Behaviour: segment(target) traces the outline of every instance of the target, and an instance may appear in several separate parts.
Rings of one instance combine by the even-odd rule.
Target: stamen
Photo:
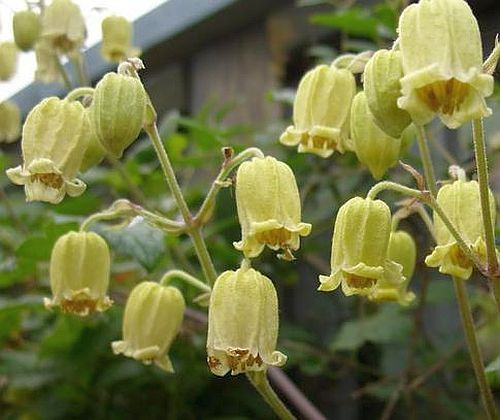
[[[376,280],[372,278],[368,278],[346,273],[345,275],[345,279],[350,288],[362,289],[374,287]]]
[[[274,229],[262,232],[257,233],[255,236],[258,241],[267,245],[274,247],[278,246],[281,248],[285,248],[287,243],[291,240],[292,233],[283,227],[282,228]]]
[[[60,175],[52,173],[37,173],[39,174],[35,174],[31,175],[31,181],[33,182],[37,181],[46,185],[49,187],[56,189],[60,189],[63,185],[63,179]]]
[[[418,89],[417,90],[417,94],[422,101],[434,112],[440,112],[447,115],[450,115],[459,110],[467,95],[469,88],[467,84],[461,82],[454,78],[435,82]]]

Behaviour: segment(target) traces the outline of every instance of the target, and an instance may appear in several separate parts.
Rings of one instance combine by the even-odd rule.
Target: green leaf
[[[374,17],[373,17],[368,9],[360,8],[351,8],[353,9],[342,10],[330,13],[321,13],[312,15],[310,19],[311,23],[337,29],[349,35],[362,37],[375,38],[377,37],[378,20]]]
[[[59,214],[80,215],[87,215],[94,212],[98,211],[101,204],[101,200],[96,196],[87,190],[85,193],[78,197],[73,198],[71,197],[66,197],[61,203],[54,207],[54,211]]]
[[[485,369],[486,376],[489,383],[492,388],[500,389],[500,354],[495,360],[488,365]]]

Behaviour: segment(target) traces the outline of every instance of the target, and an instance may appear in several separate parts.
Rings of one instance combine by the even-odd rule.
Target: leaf
[[[101,204],[101,200],[90,192],[88,191],[78,197],[66,197],[61,203],[54,207],[54,211],[59,214],[80,215],[85,215],[85,216],[98,210]]]
[[[486,376],[489,383],[492,388],[500,389],[500,354],[495,360],[488,365],[485,369]]]
[[[363,319],[345,322],[342,326],[340,331],[333,341],[330,347],[333,350],[356,350],[366,342],[381,343],[379,344],[398,342],[405,339],[411,328],[411,321],[408,315],[401,310],[398,306],[387,304],[380,309],[378,313],[368,316]]]
[[[351,8],[353,9],[342,10],[330,13],[320,13],[312,15],[310,19],[311,23],[334,28],[353,36],[366,37],[373,39],[377,37],[377,33],[378,20],[374,17],[373,17],[368,9],[360,8]]]

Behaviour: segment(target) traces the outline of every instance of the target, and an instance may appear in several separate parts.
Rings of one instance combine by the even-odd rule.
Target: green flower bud
[[[54,97],[45,99],[33,108],[28,115],[24,124],[22,142],[23,164],[15,168],[7,170],[7,175],[14,184],[25,186],[26,201],[44,201],[56,204],[62,201],[66,193],[71,196],[77,196],[82,194],[87,186],[75,177],[79,169],[83,155],[87,147],[91,133],[90,124],[84,108],[79,102],[64,100]]]
[[[120,158],[125,150],[138,136],[143,125],[145,111],[148,97],[140,80],[130,76],[114,73],[108,73],[100,80],[95,89],[94,98],[90,108],[96,133],[103,147],[115,158]]]
[[[324,65],[320,65],[308,72],[302,79],[298,87],[294,103],[293,116],[294,125],[287,128],[280,138],[280,142],[289,146],[298,146],[298,152],[304,152],[313,153],[325,158],[329,156],[335,151],[342,153],[348,148],[349,126],[348,122],[351,102],[356,90],[354,77],[350,71]]]
[[[23,51],[31,50],[41,34],[41,25],[40,16],[36,13],[30,10],[25,10],[14,14],[13,19],[13,29],[14,39],[17,47]]]
[[[182,323],[185,307],[185,302],[181,293],[177,288],[169,286],[163,286],[158,283],[147,281],[139,284],[132,290],[126,304],[123,322],[123,340],[111,343],[114,354],[123,354],[147,364],[155,363],[159,367],[168,372],[174,372],[168,352],[172,342],[176,336]]]
[[[108,289],[110,270],[110,256],[109,249],[103,238],[92,232],[69,232],[58,239],[53,247],[50,263],[50,283],[53,296],[52,300],[45,298],[45,305],[48,310],[58,305],[62,311],[82,316],[86,316],[96,311],[100,312],[109,308],[112,302],[106,294]]]
[[[231,371],[232,375],[249,371],[265,371],[268,365],[279,366],[285,365],[287,359],[286,355],[276,350],[279,325],[277,295],[271,280],[254,269],[248,268],[241,268],[236,271],[226,271],[219,276],[214,285],[210,298],[207,343],[207,361],[210,369],[215,375],[222,376]]]
[[[354,150],[360,162],[366,165],[375,179],[380,179],[390,167],[394,166],[398,161],[401,149],[401,138],[395,138],[388,135],[381,129],[377,126],[368,106],[366,96],[364,92],[359,92],[354,98],[351,110],[351,133]]]
[[[403,131],[411,122],[411,117],[406,111],[398,108],[397,101],[401,94],[401,87],[400,80],[403,76],[402,60],[400,51],[379,50],[374,54],[365,67],[363,83],[368,105],[377,125],[390,136],[396,138],[401,137]]]
[[[387,257],[387,253],[391,229],[391,216],[389,207],[382,201],[354,197],[345,203],[340,209],[336,218],[332,242],[331,265],[331,276],[319,276],[320,285],[318,290],[325,291],[335,290],[340,284],[345,295],[370,295],[376,288],[379,283],[386,282],[397,285],[403,281],[402,266]]]
[[[402,53],[404,76],[401,80],[402,96],[398,100],[398,106],[408,112],[415,123],[422,125],[431,121],[437,114],[445,125],[453,129],[472,119],[489,116],[492,112],[487,106],[484,98],[492,94],[494,82],[492,76],[482,72],[482,49],[480,33],[476,19],[466,1],[460,0],[422,0],[417,4],[411,5],[404,10],[399,21],[400,48]]]
[[[395,301],[404,306],[412,302],[415,298],[415,293],[407,291],[408,286],[415,269],[416,259],[416,245],[414,240],[407,232],[400,230],[391,233],[388,248],[388,258],[402,266],[402,272],[403,276],[399,278],[397,283],[393,283],[386,281],[379,281],[376,288],[368,297],[371,301]]]
[[[16,45],[12,42],[0,42],[0,81],[6,81],[12,78],[16,72],[17,66],[17,59],[18,51]]]
[[[111,62],[119,63],[129,57],[137,57],[141,53],[140,49],[132,47],[131,43],[133,36],[133,25],[123,17],[119,16],[108,16],[102,22],[102,38],[101,53],[104,59]]]
[[[437,201],[471,250],[478,256],[481,261],[486,261],[486,252],[485,237],[482,217],[479,184],[475,181],[458,180],[441,188],[437,196]],[[440,272],[458,277],[465,280],[471,276],[473,269],[473,263],[462,251],[456,241],[437,214],[434,214],[434,232],[437,244],[432,253],[426,257],[425,262],[429,267],[439,267]],[[493,195],[490,190],[490,202],[491,222],[494,227],[496,217],[496,207]]]
[[[15,104],[9,101],[0,102],[0,142],[12,143],[20,137],[21,129],[21,115],[19,107]]]
[[[63,79],[59,69],[58,59],[57,55],[46,40],[41,40],[35,44],[35,54],[37,66],[35,73],[35,80],[45,83],[63,83]]]
[[[297,250],[300,245],[300,236],[308,236],[311,230],[311,224],[301,222],[301,207],[299,194],[294,174],[288,165],[269,156],[264,158],[257,157],[240,165],[237,173],[236,186],[236,198],[238,214],[242,232],[242,240],[234,243],[235,248],[243,252],[247,258],[257,257],[262,251],[266,245],[273,250],[283,249],[285,253],[281,257],[292,259],[290,250]]]
[[[78,5],[69,0],[53,0],[44,10],[42,21],[42,37],[46,39],[54,50],[61,54],[70,55],[77,52],[81,48],[86,37],[86,31],[85,22],[80,9]]]

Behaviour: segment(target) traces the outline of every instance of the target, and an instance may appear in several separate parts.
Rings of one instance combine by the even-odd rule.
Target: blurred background
[[[303,220],[313,224],[313,233],[304,239],[293,263],[281,261],[267,250],[254,265],[273,280],[279,292],[281,325],[278,349],[289,355],[284,371],[328,419],[419,419],[432,415],[444,419],[482,419],[477,387],[466,350],[451,280],[422,265],[432,245],[423,224],[415,214],[401,222],[401,228],[411,233],[419,246],[417,269],[410,287],[418,297],[408,309],[394,304],[377,305],[354,297],[347,298],[340,292],[317,292],[317,275],[328,273],[333,219],[340,205],[353,196],[365,193],[375,182],[351,153],[324,159],[311,155],[300,155],[278,143],[279,134],[291,123],[291,106],[297,84],[304,73],[318,63],[329,63],[341,53],[389,48],[396,36],[397,20],[406,1],[238,0],[98,1],[78,1],[89,26],[84,65],[93,83],[115,67],[100,58],[100,20],[115,13],[134,21],[134,45],[141,48],[146,69],[140,73],[161,119],[161,134],[192,209],[200,205],[222,162],[221,147],[230,145],[237,151],[252,145],[288,163],[295,171],[303,203]],[[119,230],[96,224],[113,251],[111,295],[116,304],[109,311],[84,320],[45,311],[41,298],[49,295],[48,264],[53,243],[89,214],[106,208],[114,199],[125,197],[176,218],[177,211],[164,182],[154,151],[147,139],[142,137],[130,147],[122,161],[127,177],[103,164],[82,175],[89,188],[80,198],[66,198],[59,206],[24,202],[23,190],[9,183],[3,171],[20,163],[20,143],[2,145],[0,161],[0,419],[215,419],[274,418],[271,412],[243,376],[218,378],[210,374],[205,363],[206,309],[191,301],[198,293],[178,282],[191,308],[170,353],[177,373],[173,375],[112,354],[109,342],[120,338],[123,305],[130,290],[139,280],[158,280],[167,269],[180,268],[201,277],[191,243],[187,237],[168,236],[141,222]],[[488,376],[498,398],[500,390],[500,323],[485,281],[478,276],[468,282],[485,363],[492,366]],[[240,255],[231,244],[240,238],[232,187],[220,192],[213,221],[204,229],[218,272],[238,267]],[[446,179],[449,164],[458,164],[470,171],[474,167],[470,128],[452,131],[433,123],[428,130],[439,179]],[[25,114],[45,96],[66,94],[62,85],[33,83],[34,55],[22,53],[14,80],[0,83],[0,100],[11,99]],[[468,1],[480,23],[485,56],[489,54],[500,27],[500,3],[496,0]],[[488,102],[495,114],[486,121],[492,181],[497,192],[500,186],[500,133],[498,71],[496,93]],[[1,0],[0,41],[11,40],[11,14],[26,7],[23,1]],[[397,166],[389,172],[390,178],[413,186],[410,176]],[[422,168],[414,146],[402,159],[418,169]],[[395,211],[400,197],[386,194],[387,201]]]

